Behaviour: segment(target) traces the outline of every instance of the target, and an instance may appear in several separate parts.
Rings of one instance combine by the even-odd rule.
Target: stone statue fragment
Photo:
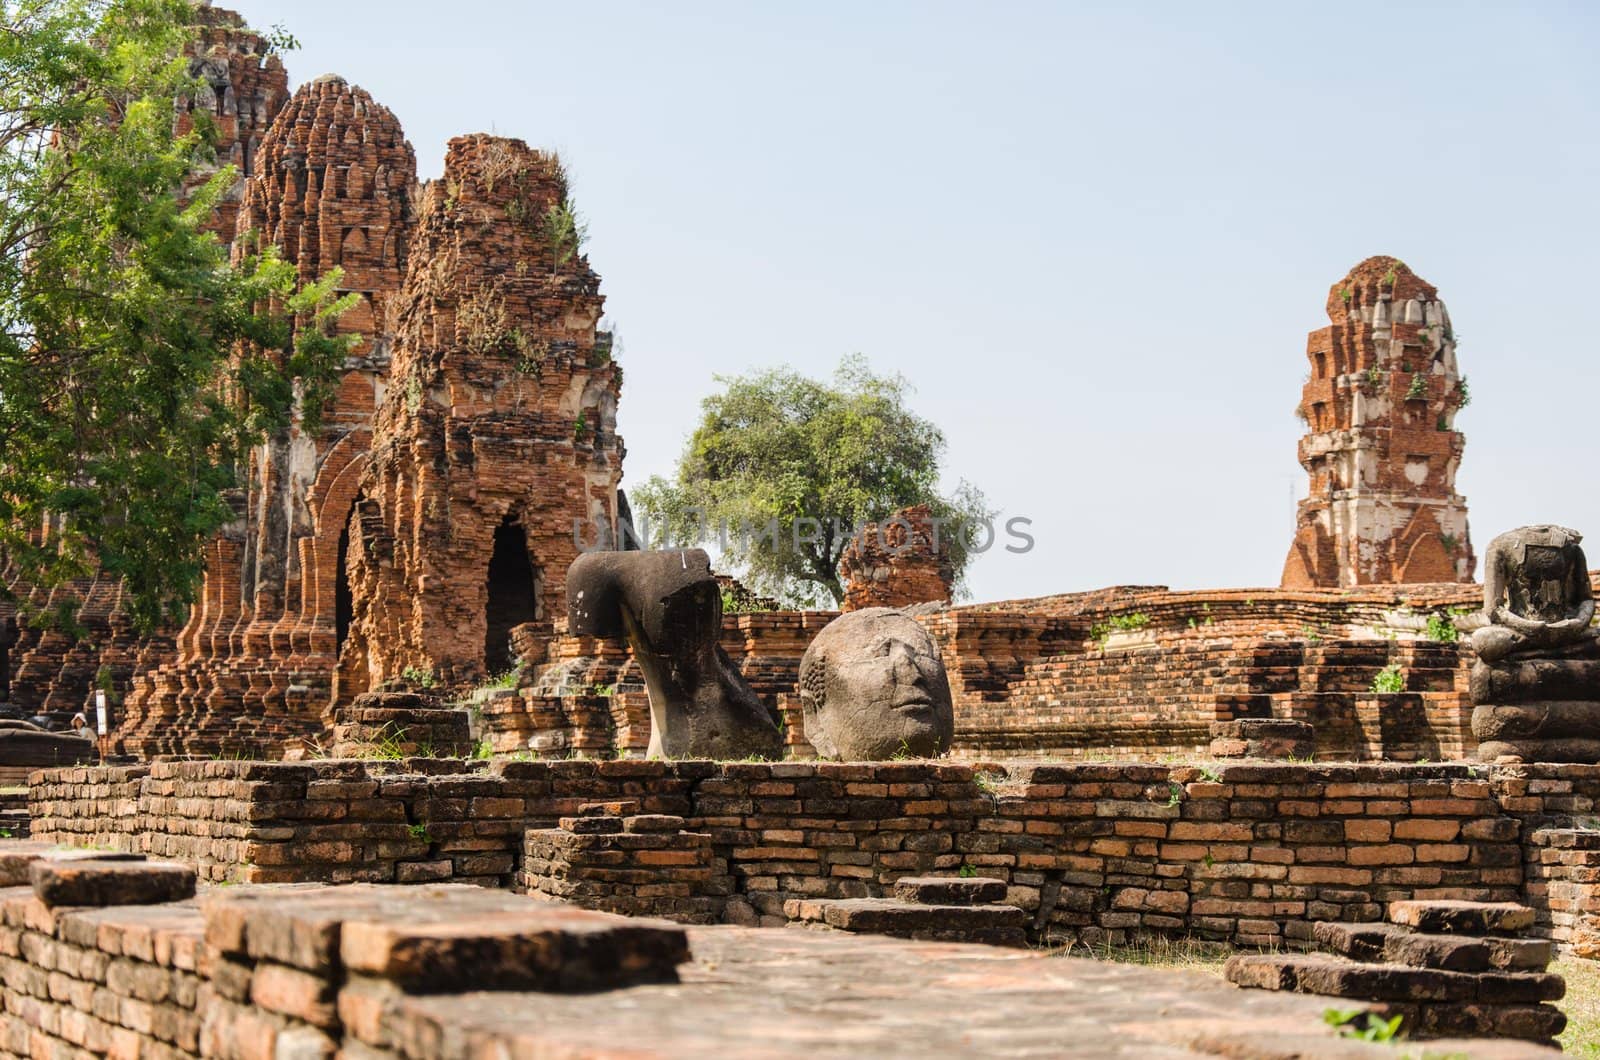
[[[954,737],[953,707],[946,671],[937,645],[927,631],[905,612],[886,608],[869,608],[842,615],[823,629],[805,652],[799,670],[799,688],[807,737],[821,756],[849,761],[869,761],[903,757],[932,757],[948,752]]]
[[[568,569],[566,585],[570,633],[582,636],[627,636],[649,692],[652,727],[649,754],[670,758],[738,759],[753,756],[775,758],[781,755],[782,735],[761,700],[737,671],[719,642],[722,622],[721,593],[704,550],[596,552],[580,556]]]
[[[1600,640],[1592,626],[1595,606],[1579,532],[1557,526],[1537,525],[1513,530],[1494,539],[1488,547],[1484,580],[1484,614],[1489,624],[1473,633],[1472,644],[1478,656],[1472,672],[1473,730],[1478,739],[1481,759],[1559,762],[1600,762]]]

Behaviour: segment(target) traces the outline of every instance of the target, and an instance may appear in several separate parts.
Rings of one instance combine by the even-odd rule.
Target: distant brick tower
[[[1283,569],[1284,588],[1341,587],[1380,583],[1471,582],[1475,567],[1464,498],[1454,490],[1465,437],[1453,428],[1456,415],[1467,402],[1466,380],[1459,372],[1449,315],[1434,289],[1398,260],[1379,256],[1363,261],[1331,289],[1326,307],[1332,324],[1310,334],[1307,351],[1312,366],[1298,412],[1309,427],[1299,446],[1299,459],[1310,475],[1310,495],[1299,504],[1296,535]]]
[[[195,97],[181,102],[176,131],[186,133],[195,128],[197,113],[209,114],[215,130],[217,155],[215,167],[201,167],[187,183],[192,189],[210,178],[223,165],[233,165],[238,172],[238,182],[218,208],[218,214],[210,227],[226,242],[233,239],[244,183],[257,173],[256,154],[269,128],[289,99],[287,70],[266,39],[249,29],[238,13],[212,6],[209,0],[200,0],[195,6],[195,20],[199,28],[196,38],[189,46],[189,74],[198,80]]]
[[[511,667],[517,656],[512,640],[534,651],[563,613],[566,570],[579,553],[578,535],[595,544],[600,528],[613,526],[624,450],[615,428],[622,373],[611,360],[609,336],[596,330],[603,303],[597,277],[573,239],[566,183],[558,161],[518,141],[478,135],[451,140],[443,177],[427,185],[400,304],[390,385],[374,424],[372,451],[349,532],[349,576],[355,613],[339,669],[339,701],[409,671],[426,671],[444,685],[458,686]]]
[[[947,601],[951,598],[954,578],[948,539],[955,529],[943,529],[944,537],[935,548],[935,529],[931,509],[925,504],[900,510],[881,524],[869,524],[845,547],[838,569],[846,591],[842,610],[850,611],[873,607],[906,607],[926,602]]]

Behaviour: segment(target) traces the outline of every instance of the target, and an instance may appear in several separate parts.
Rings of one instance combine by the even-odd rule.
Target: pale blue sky
[[[254,25],[286,24],[305,46],[287,59],[294,83],[337,71],[395,110],[417,150],[423,177],[437,176],[449,136],[487,130],[562,151],[592,230],[589,251],[623,341],[626,486],[671,469],[715,375],[784,363],[822,375],[853,350],[915,382],[914,407],[946,428],[949,477],[973,480],[1005,514],[1031,516],[1039,547],[1023,557],[992,551],[971,572],[977,599],[998,599],[1142,582],[1189,588],[1276,585],[1306,480],[1295,459],[1305,333],[1324,324],[1327,287],[1367,255],[1394,254],[1439,288],[1450,309],[1475,401],[1458,422],[1469,438],[1458,486],[1468,498],[1475,545],[1518,523],[1555,520],[1591,533],[1591,565],[1600,565],[1594,414],[1600,383],[1594,323],[1600,252],[1600,5],[1581,3],[1103,4],[828,2],[750,4],[365,0],[235,0]]]

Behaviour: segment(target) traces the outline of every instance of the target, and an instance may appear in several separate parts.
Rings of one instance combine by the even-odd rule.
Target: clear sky
[[[1554,520],[1590,532],[1591,566],[1600,566],[1600,498],[1595,419],[1600,372],[1595,323],[1600,263],[1600,3],[1274,3],[594,2],[590,0],[224,0],[261,28],[281,21],[305,46],[286,58],[294,84],[333,71],[364,87],[401,118],[426,178],[438,175],[448,137],[485,130],[561,150],[592,232],[589,253],[623,343],[626,486],[672,468],[715,376],[783,363],[824,376],[850,351],[914,381],[914,407],[946,429],[949,477],[974,481],[1004,513],[1034,519],[1035,551],[980,557],[970,580],[980,601],[1135,583],[1189,588],[1276,585],[1306,480],[1295,458],[1306,332],[1323,325],[1328,287],[1365,256],[1393,254],[1437,287],[1450,308],[1474,402],[1457,420],[1468,441],[1458,486],[1468,499],[1475,545],[1516,524]]]

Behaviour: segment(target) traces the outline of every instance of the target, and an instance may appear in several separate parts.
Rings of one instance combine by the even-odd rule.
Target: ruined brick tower
[[[1332,324],[1310,334],[1307,350],[1311,368],[1298,411],[1308,427],[1299,447],[1299,459],[1310,475],[1310,495],[1299,504],[1296,536],[1283,569],[1284,588],[1341,587],[1380,583],[1471,582],[1475,567],[1464,498],[1454,490],[1465,437],[1454,429],[1455,416],[1468,400],[1466,381],[1459,371],[1449,315],[1433,288],[1394,257],[1372,257],[1358,265],[1331,290],[1326,307]]]
[[[597,277],[576,246],[560,162],[517,141],[477,135],[451,141],[443,178],[427,185],[400,306],[391,383],[374,426],[371,457],[350,527],[349,576],[356,611],[340,664],[339,701],[388,679],[425,673],[454,686],[513,666],[512,630],[522,651],[536,651],[553,632],[553,617],[563,612],[565,570],[578,553],[574,522],[613,526],[624,449],[614,427],[622,375],[610,356],[610,336],[595,330],[603,302]]]
[[[881,524],[869,524],[845,547],[838,570],[846,592],[842,610],[850,611],[873,607],[903,607],[951,599],[954,577],[948,540],[953,528],[941,528],[943,536],[939,543],[931,509],[923,504],[900,510]]]
[[[240,181],[219,206],[218,215],[211,227],[226,242],[234,237],[242,189],[257,170],[256,156],[265,134],[290,97],[285,66],[263,37],[249,29],[240,14],[211,6],[210,0],[195,3],[196,40],[189,46],[189,73],[199,81],[195,98],[185,101],[178,116],[177,132],[186,133],[195,127],[197,112],[208,113],[216,134],[216,166],[231,165],[237,169]],[[197,186],[216,172],[204,169],[194,174],[190,186]]]
[[[361,294],[359,305],[338,322],[339,331],[362,336],[314,433],[295,423],[252,453],[248,489],[239,499],[240,519],[209,545],[203,592],[178,640],[179,659],[141,678],[130,696],[121,732],[126,750],[145,754],[223,746],[279,747],[286,738],[318,734],[349,612],[348,586],[341,583],[347,526],[371,440],[371,423],[386,382],[394,306],[407,266],[416,160],[395,116],[363,90],[327,75],[301,87],[248,155],[252,163],[237,217],[236,258],[274,243],[307,283],[337,266],[343,270],[340,292]]]

